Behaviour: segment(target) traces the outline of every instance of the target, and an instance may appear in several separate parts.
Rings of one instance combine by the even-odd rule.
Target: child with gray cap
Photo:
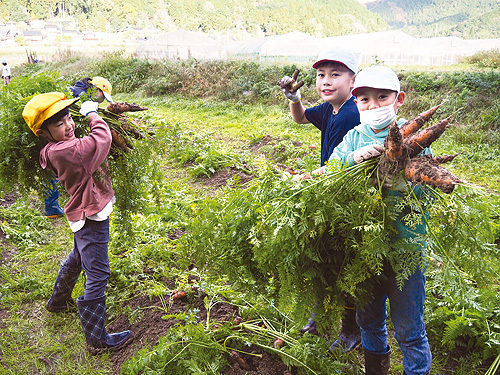
[[[351,92],[359,65],[357,58],[351,51],[340,47],[336,47],[322,51],[312,66],[316,71],[316,87],[318,94],[325,102],[310,108],[305,108],[301,101],[300,89],[295,89],[297,76],[291,77],[285,76],[277,83],[281,88],[286,98],[290,100],[289,107],[294,121],[301,124],[312,123],[321,131],[321,158],[320,165],[324,167],[335,147],[340,143],[347,132],[359,124],[360,120],[358,110]],[[340,350],[345,353],[351,352],[360,345],[361,341],[360,331],[355,319],[356,312],[352,298],[346,296],[339,339],[334,342],[330,348],[333,352]],[[303,328],[302,332],[316,333],[316,323],[313,316]]]

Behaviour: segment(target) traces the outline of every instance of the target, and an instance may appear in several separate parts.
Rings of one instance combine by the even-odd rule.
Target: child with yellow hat
[[[110,130],[106,123],[97,113],[99,103],[91,101],[82,102],[80,113],[84,116],[88,116],[90,123],[90,133],[82,138],[75,137],[75,125],[68,108],[80,98],[67,99],[64,93],[52,92],[34,96],[23,109],[23,116],[27,124],[36,136],[44,138],[48,143],[41,149],[39,160],[42,168],[51,170],[59,179],[69,195],[69,200],[65,207],[66,216],[70,227],[74,234],[74,243],[73,248],[66,260],[61,263],[56,279],[52,295],[46,305],[46,309],[51,312],[62,312],[75,309],[75,302],[71,297],[73,289],[82,270],[86,272],[86,280],[84,294],[76,299],[76,303],[88,348],[92,352],[99,352],[104,349],[115,349],[127,343],[131,336],[131,331],[109,334],[105,330],[105,291],[110,272],[108,253],[109,231],[109,216],[112,211],[115,198],[106,163],[112,140]]]
[[[105,99],[112,104],[113,100],[111,95],[112,89],[112,85],[108,80],[102,77],[97,76],[92,78],[87,77],[75,83],[70,89],[74,98],[81,98],[84,100],[89,100],[102,103]],[[49,218],[54,218],[64,216],[64,210],[59,205],[59,188],[57,179],[51,179],[49,184],[44,191],[45,215]]]

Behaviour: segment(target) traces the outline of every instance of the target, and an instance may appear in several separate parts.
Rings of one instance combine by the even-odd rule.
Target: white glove
[[[293,77],[285,76],[276,83],[282,90],[286,98],[290,100],[291,102],[296,103],[300,101],[301,97],[299,88],[303,86],[304,82],[303,80],[297,81],[299,73],[299,69],[295,69]]]
[[[286,171],[284,171],[282,175],[282,179],[285,180],[290,181],[296,183],[300,182],[300,178],[301,176],[300,174],[296,174],[292,175],[292,174]]]
[[[373,144],[371,145],[365,146],[353,152],[352,155],[355,164],[358,164],[376,157],[380,155],[381,155],[384,150],[383,146],[379,144]]]
[[[90,113],[93,112],[97,112],[99,105],[99,103],[92,101],[84,101],[81,105],[80,111],[79,111],[81,115],[86,116]]]

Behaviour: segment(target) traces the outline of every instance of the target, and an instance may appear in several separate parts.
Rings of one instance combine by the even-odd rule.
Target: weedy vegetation
[[[388,196],[379,184],[373,184],[374,170],[379,167],[377,159],[296,184],[276,169],[277,164],[309,172],[319,164],[319,134],[313,126],[292,123],[276,81],[299,67],[262,65],[250,62],[144,61],[114,53],[93,64],[77,63],[37,64],[17,67],[11,85],[0,89],[0,360],[5,374],[58,373],[107,374],[225,374],[228,370],[251,371],[265,360],[283,366],[280,371],[301,374],[357,374],[364,368],[361,354],[330,356],[328,348],[338,333],[343,294],[348,293],[363,301],[370,297],[370,278],[379,274],[386,260],[398,271],[400,284],[417,266],[427,271],[426,323],[434,358],[432,374],[493,375],[500,367],[499,252],[500,230],[500,140],[497,121],[500,78],[494,69],[445,71],[398,70],[408,101],[401,109],[401,116],[412,119],[435,105],[433,118],[447,118],[453,125],[431,141],[435,156],[459,154],[446,164],[448,173],[459,177],[448,190],[440,183],[423,186],[424,201],[412,193],[399,198]],[[49,177],[36,162],[41,145],[25,124],[20,113],[32,94],[50,91],[65,91],[78,78],[101,75],[113,82],[115,100],[136,103],[149,109],[117,116],[103,107],[100,112],[112,128],[123,131],[129,146],[122,148],[116,141],[108,158],[118,200],[111,218],[110,251],[111,276],[107,291],[109,325],[125,321],[142,335],[150,323],[169,328],[157,336],[138,336],[126,356],[109,353],[96,358],[87,354],[77,316],[50,315],[42,308],[51,291],[58,265],[71,249],[71,234],[63,218],[50,221],[42,215],[40,193]],[[411,250],[411,241],[398,243],[397,250],[389,246],[391,216],[402,212],[408,225],[414,224],[418,212],[428,212],[425,258]],[[304,83],[301,92],[308,105],[317,104],[313,69],[300,66]],[[301,334],[299,330],[313,311],[317,313],[320,335]],[[395,345],[392,372],[402,372],[401,355]],[[86,120],[79,117],[76,107],[73,112],[79,134],[86,133]],[[400,142],[407,151],[411,144],[423,145],[406,133]],[[417,124],[424,131],[438,123],[425,114],[425,121]],[[83,292],[84,277],[80,279],[73,295]],[[225,172],[224,185],[212,183]],[[127,125],[140,132],[135,138]],[[160,321],[153,321],[154,313],[162,315]],[[222,318],[222,307],[229,311]]]

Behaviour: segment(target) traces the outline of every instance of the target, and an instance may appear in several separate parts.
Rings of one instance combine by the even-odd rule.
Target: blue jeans
[[[73,269],[83,269],[86,274],[86,280],[84,294],[84,300],[93,300],[103,297],[109,276],[110,276],[110,270],[108,254],[109,230],[109,219],[102,221],[95,221],[87,219],[83,228],[74,233],[74,246],[67,259],[65,260],[64,265]]]
[[[359,306],[357,310],[357,322],[361,328],[362,344],[365,350],[379,354],[386,353],[388,345],[386,320],[388,316],[386,302],[389,298],[391,314],[391,318],[395,331],[394,335],[403,354],[403,365],[407,375],[427,374],[431,367],[432,357],[425,328],[424,317],[425,285],[425,276],[419,269],[406,281],[402,290],[398,289],[395,277],[395,273],[386,262],[383,275],[375,281],[372,300],[365,305]]]

